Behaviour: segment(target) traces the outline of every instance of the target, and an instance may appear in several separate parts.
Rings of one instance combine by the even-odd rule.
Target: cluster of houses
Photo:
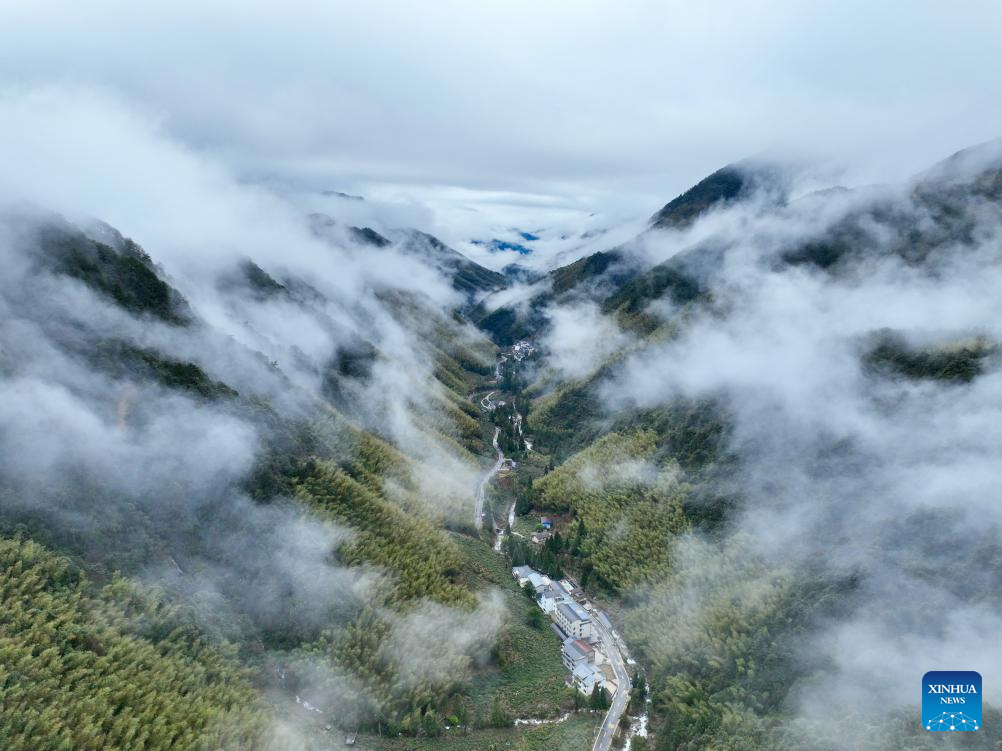
[[[530,539],[533,544],[541,545],[547,541],[552,535],[552,521],[549,517],[543,516],[540,521],[540,525],[542,529],[532,534]]]
[[[535,590],[537,604],[553,621],[552,627],[562,641],[561,652],[563,663],[569,672],[566,684],[589,696],[597,685],[611,697],[616,693],[618,686],[615,673],[606,656],[600,649],[600,641],[593,622],[590,606],[583,591],[566,580],[555,581],[527,566],[512,567],[512,575],[521,588],[528,584]]]
[[[522,340],[515,343],[512,347],[512,355],[517,361],[521,361],[524,358],[533,354],[535,348],[529,340]]]

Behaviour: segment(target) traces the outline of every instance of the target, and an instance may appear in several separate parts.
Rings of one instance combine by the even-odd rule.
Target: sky
[[[138,4],[120,1],[0,0],[0,89],[8,93],[57,86],[101,91],[157,123],[169,137],[220,161],[242,179],[298,190],[339,190],[392,204],[421,207],[422,225],[454,243],[509,228],[568,230],[645,217],[685,188],[725,163],[763,152],[795,153],[823,166],[832,179],[853,183],[898,180],[963,147],[996,137],[1002,116],[1002,66],[993,66],[1002,11],[998,2],[965,1],[963,10],[937,2],[894,3],[849,1],[735,3],[558,1],[452,2],[243,2]]]
[[[397,573],[379,565],[347,568],[335,552],[351,539],[352,531],[282,496],[258,504],[247,495],[255,470],[266,465],[271,447],[282,445],[306,416],[333,459],[356,456],[356,434],[344,417],[410,451],[418,471],[385,484],[388,498],[425,504],[431,519],[471,519],[469,497],[480,470],[471,454],[440,432],[453,430],[445,415],[449,397],[434,376],[436,348],[429,332],[481,348],[485,368],[492,362],[479,337],[448,314],[464,300],[439,270],[390,246],[375,252],[352,243],[342,223],[315,234],[297,202],[236,176],[236,165],[180,136],[116,91],[61,84],[0,92],[0,468],[0,524],[43,529],[45,543],[83,557],[102,574],[115,569],[168,588],[194,609],[206,632],[256,640],[259,629],[281,629],[310,637],[355,615],[359,604],[378,602]],[[404,680],[431,678],[430,661],[461,671],[470,655],[479,656],[503,617],[495,600],[485,598],[475,612],[423,604],[394,622],[383,655]],[[176,325],[151,315],[135,315],[94,284],[55,269],[88,246],[70,225],[118,249],[123,241],[108,224],[142,244],[162,279],[184,297],[192,325]],[[305,677],[299,686],[273,681],[291,708],[296,690],[352,727],[369,705],[356,680],[305,654],[289,671]],[[134,359],[139,354],[221,382],[240,395],[210,400],[189,389],[167,387]],[[375,353],[364,379],[337,378],[336,354],[356,351],[364,341]],[[265,295],[246,279],[248,261],[287,285],[287,292]],[[452,633],[430,649],[414,647],[413,634]],[[272,749],[306,748],[290,726]],[[149,287],[132,277],[147,302]]]
[[[425,229],[488,262],[487,252],[464,241],[514,228],[555,233],[634,226],[662,204],[724,163],[767,152],[816,164],[818,179],[853,184],[901,181],[954,151],[1002,135],[1002,68],[996,62],[1002,4],[966,1],[962,12],[939,3],[829,2],[490,2],[238,3],[0,2],[0,205],[14,195],[70,216],[99,216],[143,244],[213,329],[211,335],[146,327],[66,280],[41,288],[0,235],[0,346],[28,364],[12,389],[0,390],[0,426],[14,426],[0,456],[27,456],[25,484],[60,467],[93,466],[100,476],[120,478],[107,467],[168,459],[168,470],[121,478],[120,492],[150,501],[172,467],[200,466],[211,452],[228,472],[178,472],[192,485],[176,493],[177,504],[216,498],[217,482],[236,479],[254,461],[260,438],[249,425],[174,394],[160,394],[138,428],[123,435],[111,406],[126,403],[119,381],[69,365],[48,325],[81,322],[198,363],[212,376],[232,375],[241,393],[284,389],[268,366],[239,359],[238,344],[265,354],[307,390],[318,372],[289,366],[301,356],[320,364],[342,343],[330,331],[366,331],[397,359],[377,371],[363,402],[400,443],[418,443],[401,392],[433,405],[432,358],[364,292],[383,287],[420,291],[444,310],[456,305],[455,293],[416,262],[332,251],[302,227],[298,199],[330,189],[367,197],[363,208],[350,201],[339,209],[363,221],[393,221]],[[936,554],[944,573],[1002,525],[998,497],[1002,378],[996,366],[969,386],[870,382],[859,366],[860,343],[878,327],[957,338],[981,331],[1001,340],[997,243],[984,242],[934,283],[889,259],[853,285],[769,264],[776,250],[837,220],[809,203],[794,203],[776,217],[743,204],[706,218],[689,230],[651,240],[650,261],[662,260],[700,237],[722,236],[735,249],[716,283],[735,311],[725,319],[696,316],[679,336],[628,356],[605,400],[616,407],[725,394],[734,410],[736,448],[745,452],[749,515],[740,521],[762,554],[801,563],[836,530],[859,543],[849,550],[871,577],[859,598],[869,606],[822,633],[815,647],[843,672],[839,687],[848,695],[873,678],[875,664],[896,698],[917,683],[913,654],[938,654],[946,667],[973,644],[991,666],[1002,665],[996,634],[1002,605],[961,603],[952,622],[930,622],[919,612],[901,642],[888,615],[911,616],[938,580],[916,594],[916,539],[900,521],[920,507],[953,512],[959,499],[971,499],[970,516],[957,518],[959,544]],[[247,522],[225,538],[242,572],[244,543],[264,527],[279,558],[273,590],[355,592],[340,570],[316,576],[339,532],[303,524],[286,511],[251,513],[246,498],[226,487],[227,509]],[[566,377],[581,377],[635,341],[591,304],[550,310],[549,363]],[[295,307],[218,294],[217,278],[247,255],[269,270],[302,274],[332,302],[315,321]],[[471,470],[428,446],[422,460],[445,469],[464,494],[474,484]],[[829,464],[824,483],[812,480],[834,437],[868,463]],[[435,610],[428,623],[462,633],[467,626]],[[596,251],[630,235],[615,230],[589,241]],[[995,241],[1002,218],[986,212],[982,236]],[[210,571],[206,580],[223,590],[234,580]],[[871,517],[875,497],[887,510]],[[405,621],[400,632],[426,632]],[[823,700],[809,695],[803,713]]]

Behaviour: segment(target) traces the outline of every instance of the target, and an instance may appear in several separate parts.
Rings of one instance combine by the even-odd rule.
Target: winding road
[[[592,751],[610,751],[619,724],[628,706],[632,686],[618,638],[606,623],[600,610],[592,608],[592,622],[601,643],[601,649],[606,654],[616,676],[618,687],[593,744]],[[481,480],[477,489],[474,524],[477,531],[482,530],[486,489],[490,481],[501,468],[504,462],[504,456],[498,444],[500,429],[496,426],[492,441],[497,455],[497,461]],[[481,406],[486,410],[492,410],[494,403],[491,398],[496,391],[491,391],[481,401]],[[514,501],[507,510],[507,524],[509,528],[514,524],[515,506]],[[496,379],[500,381],[502,364],[507,360],[507,356],[501,356],[496,367]],[[515,418],[518,434],[522,434],[522,417],[516,410]],[[494,549],[500,552],[503,533],[496,535]],[[568,577],[572,584],[578,584]]]
[[[496,426],[492,441],[494,448],[497,454],[497,461],[481,480],[477,489],[477,498],[475,507],[474,526],[478,531],[482,529],[483,523],[483,511],[485,500],[486,489],[490,481],[501,468],[504,461],[504,456],[498,444],[498,440],[500,428]]]
[[[592,621],[602,643],[603,650],[608,657],[617,679],[618,687],[600,730],[592,747],[592,751],[609,751],[619,723],[629,701],[631,684],[621,652],[615,637],[599,616],[601,611],[592,609]]]

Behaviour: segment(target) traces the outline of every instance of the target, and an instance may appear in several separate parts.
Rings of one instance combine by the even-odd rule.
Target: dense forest
[[[536,482],[537,502],[542,508],[573,512],[576,523],[570,535],[570,556],[580,559],[583,584],[587,585],[593,575],[597,583],[617,591],[627,590],[664,571],[669,559],[669,542],[687,528],[681,504],[689,489],[679,482],[679,469],[673,461],[667,460],[660,466],[655,462],[657,435],[652,431],[638,431],[626,434],[613,433],[603,437]]]
[[[0,745],[9,750],[110,748],[137,749],[209,748],[228,749],[263,748],[261,740],[267,722],[264,706],[252,682],[252,672],[238,662],[234,644],[206,642],[183,609],[161,595],[119,577],[100,587],[69,560],[23,538],[0,539],[0,665],[4,666],[0,691]]]
[[[554,578],[570,575],[612,619],[634,659],[630,714],[651,729],[631,746],[666,751],[933,747],[901,696],[913,677],[915,658],[964,635],[984,651],[999,611],[999,524],[993,505],[999,334],[990,315],[1001,216],[998,165],[968,175],[949,161],[895,192],[821,192],[790,200],[780,171],[749,162],[723,169],[665,206],[638,239],[526,281],[523,301],[509,309],[484,302],[510,282],[416,230],[384,235],[313,214],[295,237],[337,268],[235,253],[210,271],[170,258],[174,274],[110,226],[30,213],[3,217],[17,263],[0,283],[0,305],[9,318],[0,329],[0,746],[13,749],[326,749],[342,732],[370,748],[489,743],[527,749],[541,730],[580,746],[609,702],[601,690],[586,698],[566,687],[561,655],[542,611],[513,581],[508,566],[527,564]],[[507,464],[487,490],[487,510],[505,535],[494,553],[494,524],[478,532],[470,518],[477,486],[492,465],[494,432]],[[574,315],[553,315],[562,306],[594,316],[616,347],[583,347],[568,370],[561,340],[588,341]],[[980,568],[958,592],[949,573],[973,561]],[[538,354],[522,360],[506,347],[529,335]],[[994,749],[998,735],[988,723],[968,745]],[[894,698],[880,717],[851,698]],[[931,592],[951,608],[923,610]],[[513,504],[514,524],[498,521]],[[989,698],[986,723],[999,715]]]
[[[0,476],[3,610],[0,620],[1,746],[12,749],[155,748],[314,748],[333,728],[427,735],[440,733],[447,719],[463,709],[475,655],[489,654],[502,613],[462,575],[466,560],[444,528],[469,531],[469,487],[489,443],[489,428],[467,395],[493,373],[493,345],[413,292],[385,288],[376,303],[385,329],[408,331],[414,342],[403,351],[356,334],[329,360],[309,361],[304,351],[271,358],[215,331],[138,245],[106,225],[84,231],[54,216],[13,219],[30,264],[2,291],[34,338],[7,338],[1,351],[4,382],[30,399],[32,379],[46,379],[68,393],[56,425],[72,410],[88,414],[86,426],[107,454],[95,457],[70,444],[44,450],[56,457],[37,473],[8,453]],[[231,306],[283,305],[329,330],[338,311],[313,284],[245,260],[225,272],[215,290]],[[27,305],[21,290],[67,284],[91,307],[67,311],[55,299]],[[400,368],[410,368],[400,402],[374,398]],[[466,635],[438,646],[417,639],[422,630]],[[161,335],[156,320],[178,332]]]
[[[845,654],[855,649],[895,649],[873,631],[906,635],[929,650],[952,632],[903,593],[948,588],[942,571],[970,560],[994,561],[954,606],[992,621],[1002,603],[984,588],[998,576],[998,522],[982,503],[991,530],[950,548],[927,523],[950,508],[955,495],[936,483],[960,483],[959,456],[989,476],[977,415],[987,415],[998,372],[998,333],[982,314],[945,316],[959,289],[951,276],[996,278],[997,250],[987,238],[1001,222],[998,161],[989,154],[961,153],[921,175],[897,195],[877,192],[840,205],[847,192],[823,192],[789,203],[776,181],[782,175],[747,162],[714,174],[658,212],[655,222],[683,230],[710,212],[732,212],[754,227],[747,236],[707,219],[692,244],[654,267],[626,273],[636,258],[628,245],[617,250],[615,266],[601,254],[567,269],[581,298],[594,300],[628,337],[625,346],[595,362],[589,374],[554,382],[551,374],[526,387],[535,397],[526,429],[554,466],[519,495],[518,510],[533,519],[556,514],[558,532],[540,546],[508,542],[512,560],[571,575],[618,610],[625,636],[649,681],[654,734],[633,744],[658,750],[751,749],[932,748],[937,742],[905,706],[924,668],[902,683],[897,708],[880,716],[846,697],[869,690],[846,675],[871,670]],[[808,229],[800,213],[830,203],[840,206],[835,219]],[[999,736],[986,725],[977,737],[959,739],[976,748],[993,748]],[[910,474],[935,475],[933,465],[944,473],[919,489]],[[546,291],[519,310],[554,304]],[[970,497],[985,497],[979,478],[969,476]],[[902,654],[896,676],[905,673],[915,657]],[[754,224],[756,212],[786,229]],[[825,685],[838,685],[838,694],[825,703]],[[562,336],[559,325],[539,338]],[[986,717],[998,714],[986,697]]]

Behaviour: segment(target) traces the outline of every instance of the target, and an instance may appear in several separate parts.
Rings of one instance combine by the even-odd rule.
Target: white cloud
[[[602,314],[597,305],[591,302],[583,301],[578,303],[554,307],[548,310],[549,326],[541,343],[547,354],[547,364],[555,368],[563,378],[580,378],[588,375],[605,362],[612,354],[620,351],[631,342],[631,338],[621,330],[613,319]]]
[[[958,575],[977,557],[998,555],[997,531],[1002,524],[997,498],[1002,482],[997,456],[1002,447],[1002,376],[997,355],[984,361],[985,372],[968,384],[877,377],[866,369],[862,359],[878,330],[893,329],[918,346],[952,344],[979,336],[1002,342],[998,237],[1002,223],[1000,207],[969,200],[972,243],[943,246],[922,264],[906,264],[890,250],[905,238],[867,218],[874,245],[852,269],[833,274],[777,261],[793,238],[803,243],[822,234],[861,199],[834,197],[838,209],[822,212],[811,200],[760,215],[757,209],[738,208],[705,218],[697,234],[728,250],[717,268],[705,269],[713,300],[701,311],[692,311],[670,340],[649,344],[628,356],[600,394],[614,409],[626,406],[656,407],[678,397],[718,400],[729,419],[726,449],[738,456],[734,486],[744,503],[733,522],[742,546],[781,572],[823,567],[830,575],[858,575],[857,587],[842,603],[847,614],[832,623],[819,623],[803,654],[831,661],[822,689],[807,688],[796,697],[806,716],[829,716],[833,702],[850,696],[855,707],[864,695],[889,709],[913,703],[916,681],[926,669],[950,669],[962,655],[978,655],[988,684],[1001,667],[991,624],[1002,616],[992,574],[975,567],[962,587]],[[889,200],[910,229],[927,226],[926,207],[910,203],[910,184],[902,190],[867,192],[863,198]],[[756,581],[733,585],[754,594]],[[682,561],[677,575],[690,575]]]
[[[1002,11],[992,2],[970,2],[963,13],[926,0],[901,8],[858,1],[803,4],[780,0],[754,4],[657,2],[617,3],[446,2],[417,5],[396,0],[350,5],[299,0],[284,4],[177,3],[139,10],[119,0],[81,4],[51,0],[34,3],[7,2],[0,37],[0,81],[17,88],[57,82],[103,86],[158,117],[165,131],[200,151],[212,153],[246,176],[283,178],[353,193],[402,196],[437,207],[452,226],[462,207],[478,209],[485,227],[496,226],[518,206],[520,224],[546,225],[566,212],[644,215],[721,164],[777,146],[848,161],[856,181],[900,177],[945,154],[996,135],[1002,112],[999,66],[992,66]],[[513,196],[496,211],[498,194]]]

